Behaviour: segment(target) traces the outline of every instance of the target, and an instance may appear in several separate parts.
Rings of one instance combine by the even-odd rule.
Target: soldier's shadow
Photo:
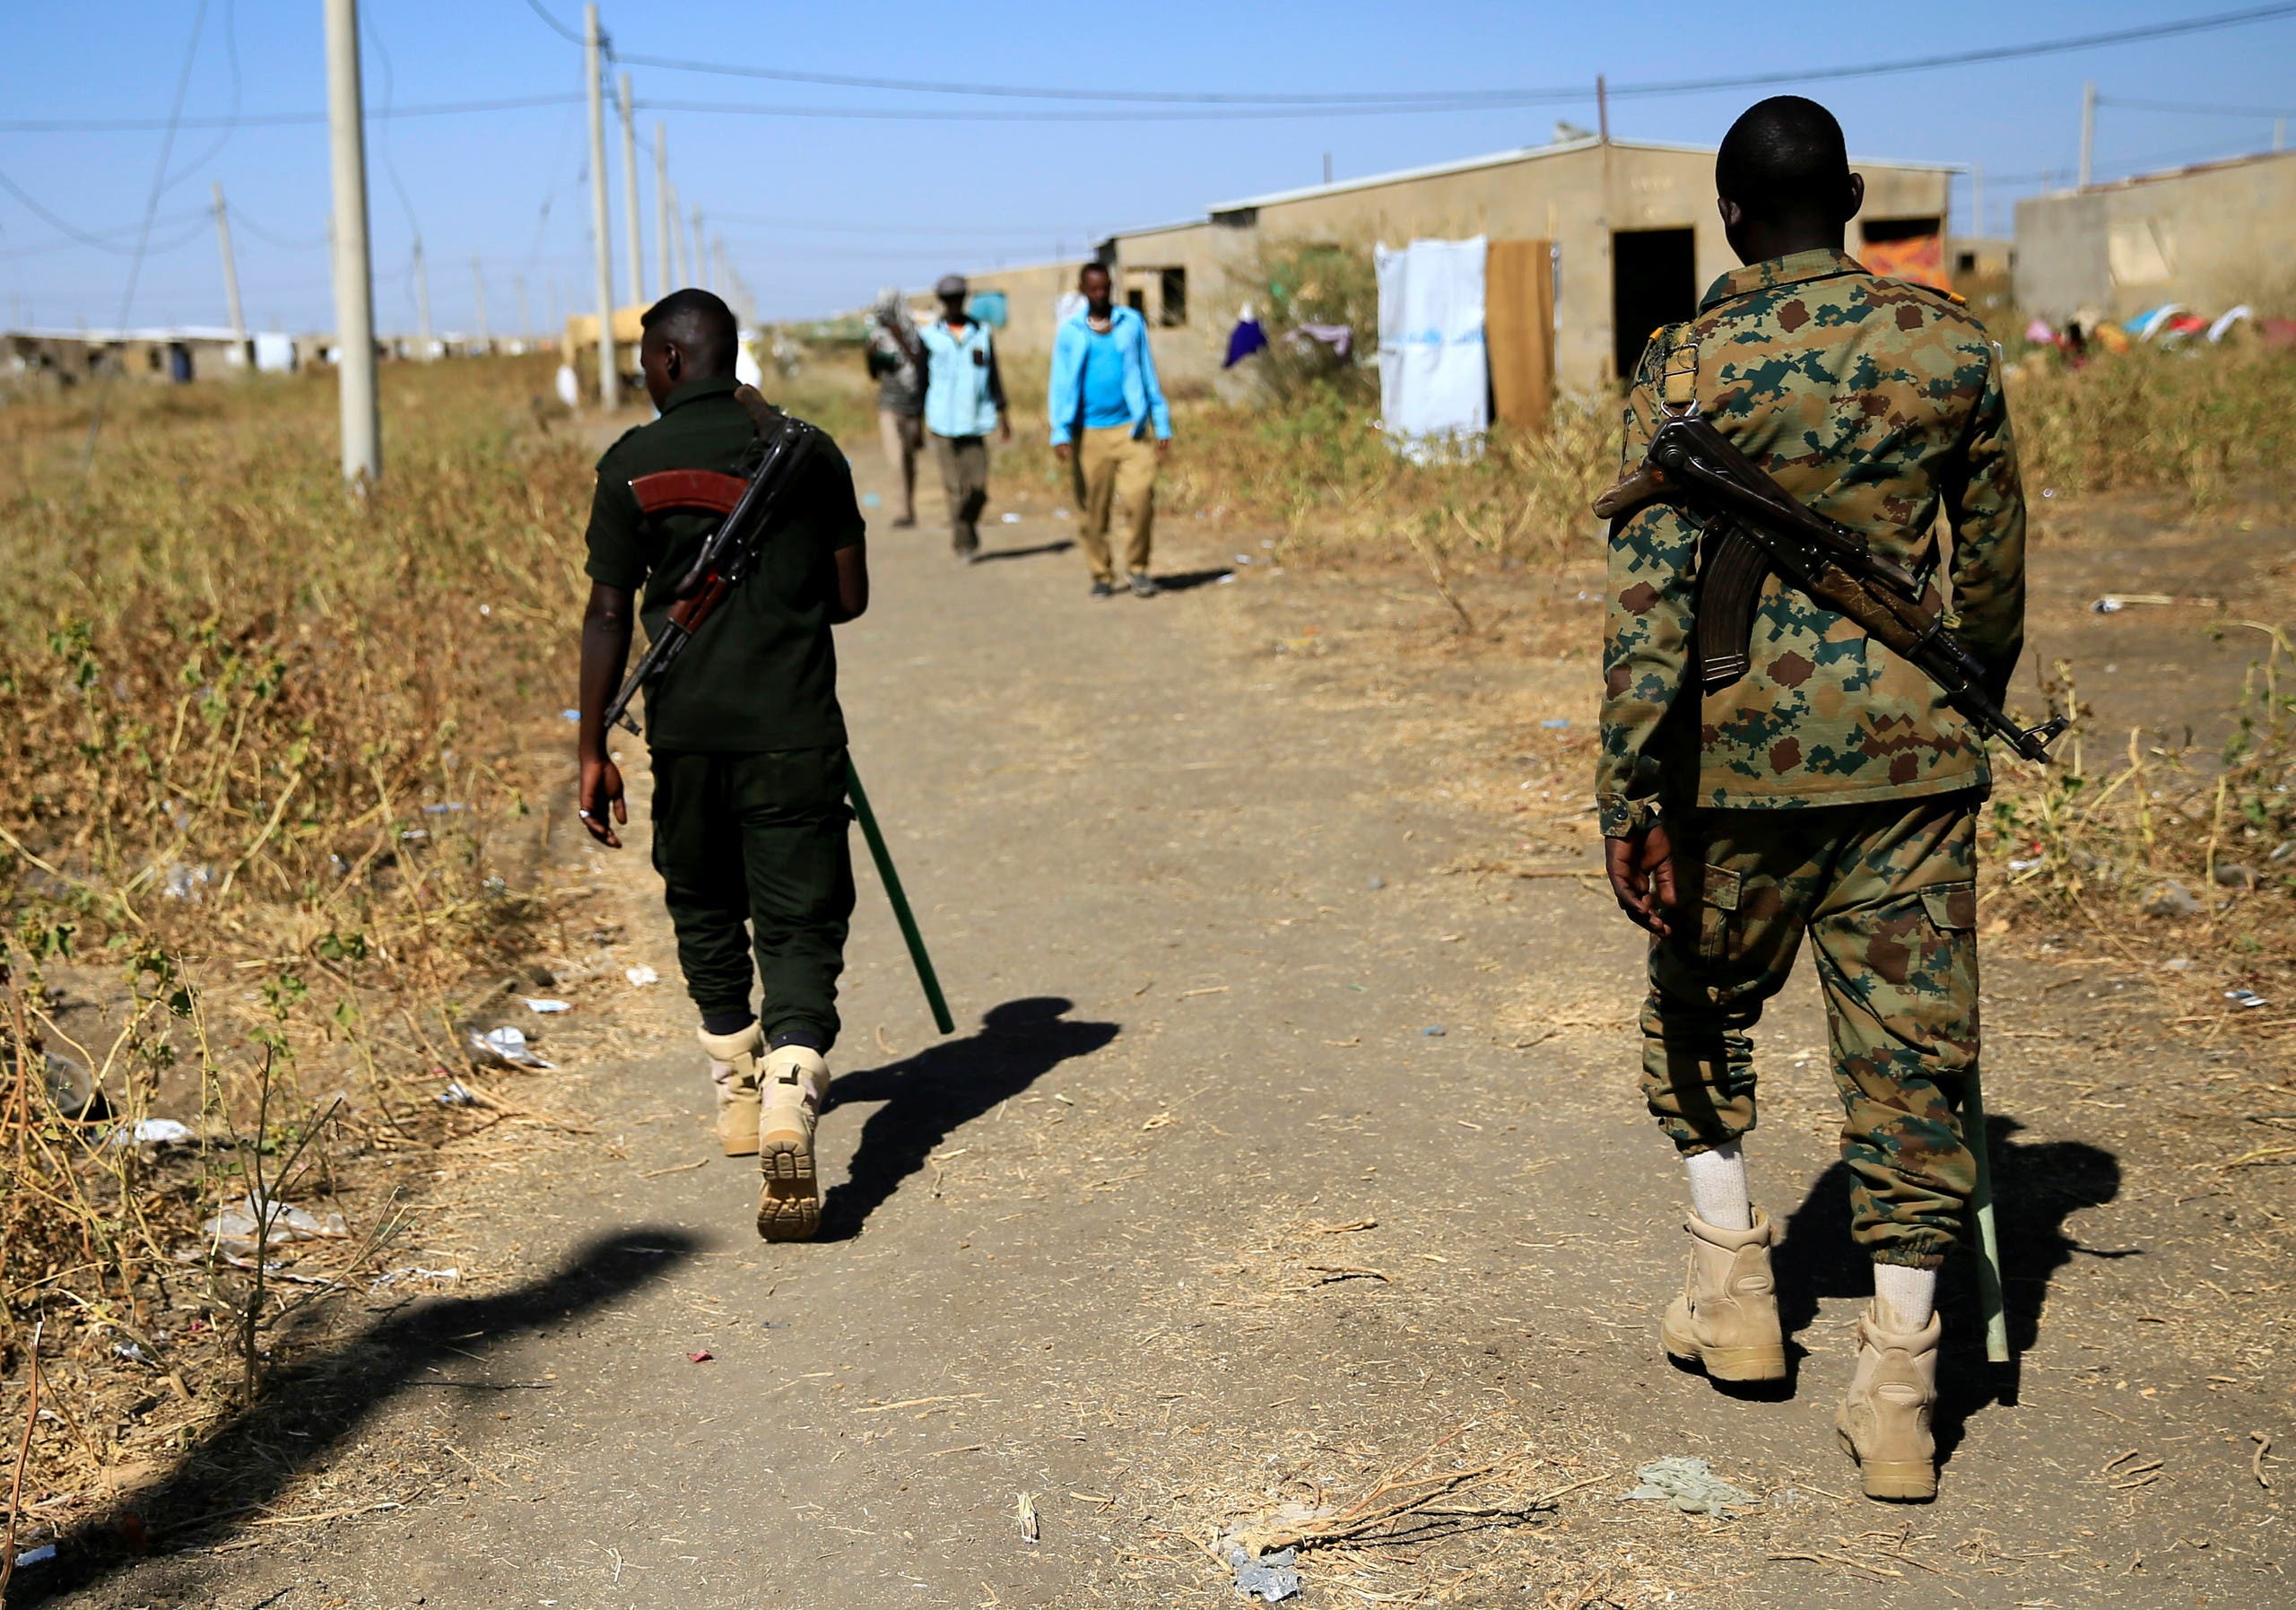
[[[2021,1143],[2014,1138],[2024,1127],[2013,1118],[1987,1115],[2006,1319],[2013,1357],[2021,1357],[2035,1344],[2052,1276],[2076,1256],[2110,1259],[2137,1255],[2135,1249],[2092,1249],[2067,1232],[2069,1215],[2114,1200],[2120,1188],[2120,1166],[2115,1153],[2076,1140]],[[1872,1266],[1848,1236],[1852,1176],[1846,1164],[1836,1162],[1822,1174],[1787,1221],[1773,1256],[1783,1327],[1794,1352],[1794,1338],[1815,1319],[1822,1298],[1862,1299],[1872,1295]],[[1940,1371],[1940,1397],[1934,1425],[1941,1460],[1958,1444],[1968,1418],[1990,1405],[2017,1401],[2016,1365],[1990,1365],[1984,1355],[1972,1223],[1964,1247],[1948,1262],[1941,1283],[1940,1303],[1948,1318]]]
[[[819,1240],[848,1240],[954,1131],[1025,1090],[1050,1068],[1107,1046],[1121,1031],[1116,1023],[1073,1021],[1065,1016],[1074,1003],[1058,997],[1032,997],[1004,1003],[985,1014],[978,1033],[942,1043],[901,1061],[839,1076],[832,1084],[829,1110],[864,1101],[883,1103],[866,1119],[846,1179],[825,1193]]]

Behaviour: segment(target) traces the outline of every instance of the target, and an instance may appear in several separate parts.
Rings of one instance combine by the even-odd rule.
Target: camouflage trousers
[[[1934,1268],[1954,1244],[1975,1170],[1958,1119],[1963,1087],[1979,1064],[1979,987],[1975,920],[1975,831],[1981,794],[1962,793],[1852,805],[1687,812],[1673,818],[1685,903],[1670,938],[1652,944],[1649,995],[1643,1012],[1644,1092],[1651,1112],[1685,1155],[1727,1144],[1755,1127],[1755,1082],[1749,1031],[1787,978],[1805,933],[1810,939],[1828,1013],[1834,1072],[1844,1110],[1842,1155],[1853,1176],[1853,1235],[1875,1261]]]

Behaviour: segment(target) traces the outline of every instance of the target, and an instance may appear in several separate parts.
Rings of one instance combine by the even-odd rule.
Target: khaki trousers
[[[879,409],[881,444],[888,466],[899,489],[898,518],[907,523],[915,521],[914,494],[917,457],[923,446],[923,424],[921,417],[887,409]]]
[[[1155,440],[1146,433],[1135,437],[1128,425],[1081,428],[1075,435],[1073,456],[1077,497],[1082,513],[1079,535],[1095,580],[1114,580],[1113,559],[1109,535],[1115,503],[1120,497],[1126,506],[1124,564],[1130,574],[1145,574],[1150,561],[1154,487],[1159,467]]]
[[[978,520],[986,504],[988,470],[988,451],[984,437],[948,437],[934,433],[931,439],[948,503],[952,547],[958,554],[970,555],[978,549]]]

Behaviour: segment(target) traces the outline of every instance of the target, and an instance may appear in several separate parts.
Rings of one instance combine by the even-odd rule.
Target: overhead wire
[[[170,189],[190,176],[204,169],[228,144],[239,126],[238,118],[241,107],[242,84],[240,62],[237,47],[235,18],[237,0],[225,0],[222,17],[230,77],[230,109],[220,126],[221,132],[209,148],[166,179],[161,190]]]
[[[30,212],[77,243],[121,256],[132,256],[135,248],[109,240],[103,237],[135,234],[144,225],[141,222],[120,225],[109,230],[83,230],[49,210],[4,173],[0,171],[0,187]],[[189,213],[179,215],[170,214],[168,222],[194,215]],[[198,215],[206,216],[206,209],[198,209]]]
[[[180,119],[211,0],[200,0],[170,107],[170,121],[161,143],[135,251],[132,257],[115,326],[126,327],[140,278],[178,132],[175,119]],[[116,366],[106,370],[91,407],[89,431],[83,450],[80,496],[84,496],[106,413],[106,403],[117,371]]]
[[[654,56],[616,49],[613,54],[621,64],[668,70],[838,87],[987,98],[1100,101],[1111,103],[1289,108],[1401,109],[1414,107],[1451,109],[1590,98],[1587,87],[1296,94],[1147,90],[1091,90],[898,78],[750,65]],[[1645,96],[1697,92],[1788,83],[1867,76],[2016,59],[2189,34],[2296,16],[2296,4],[2283,3],[2020,44],[1981,48],[1877,63],[1612,86],[1613,96]],[[536,0],[528,3],[548,20]]]
[[[2095,100],[2100,106],[2167,113],[2213,115],[2246,118],[2273,118],[2296,117],[2296,109],[2256,107],[2163,101],[2100,94]]]
[[[612,58],[623,65],[773,79],[785,82],[980,97],[1205,108],[1194,112],[1158,114],[1063,109],[1031,114],[951,109],[858,108],[648,100],[641,108],[827,118],[933,121],[1143,121],[1239,119],[1504,109],[1543,104],[1583,104],[1596,98],[1589,84],[1460,91],[1363,92],[1328,97],[1175,91],[1138,91],[947,83],[728,65],[613,50]],[[2296,17],[2296,2],[2036,41],[1835,66],[1815,66],[1701,78],[1615,83],[1606,89],[1612,100],[1653,98],[1897,74],[2020,59],[2177,37]],[[579,91],[393,107],[366,114],[378,121],[577,104],[584,99]],[[147,118],[0,119],[0,133],[128,132],[162,127],[163,121]],[[324,123],[327,113],[313,110],[182,119],[176,126],[273,126]],[[530,0],[529,4],[562,36],[579,44],[579,39]]]
[[[169,127],[193,128],[230,126],[243,128],[322,125],[330,119],[325,109],[288,112],[243,113],[236,117],[215,116],[186,118],[172,126],[164,118],[132,117],[78,119],[59,118],[0,119],[0,133],[117,133],[147,132]],[[364,113],[368,122],[527,109],[578,104],[585,99],[579,91],[492,98],[464,101],[420,103],[384,109],[370,108]]]

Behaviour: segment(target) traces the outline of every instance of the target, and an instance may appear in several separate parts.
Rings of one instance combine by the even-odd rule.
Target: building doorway
[[[1650,335],[1658,326],[1692,318],[1696,310],[1695,231],[1687,228],[1615,231],[1613,236],[1614,374],[1622,383],[1630,382]]]

